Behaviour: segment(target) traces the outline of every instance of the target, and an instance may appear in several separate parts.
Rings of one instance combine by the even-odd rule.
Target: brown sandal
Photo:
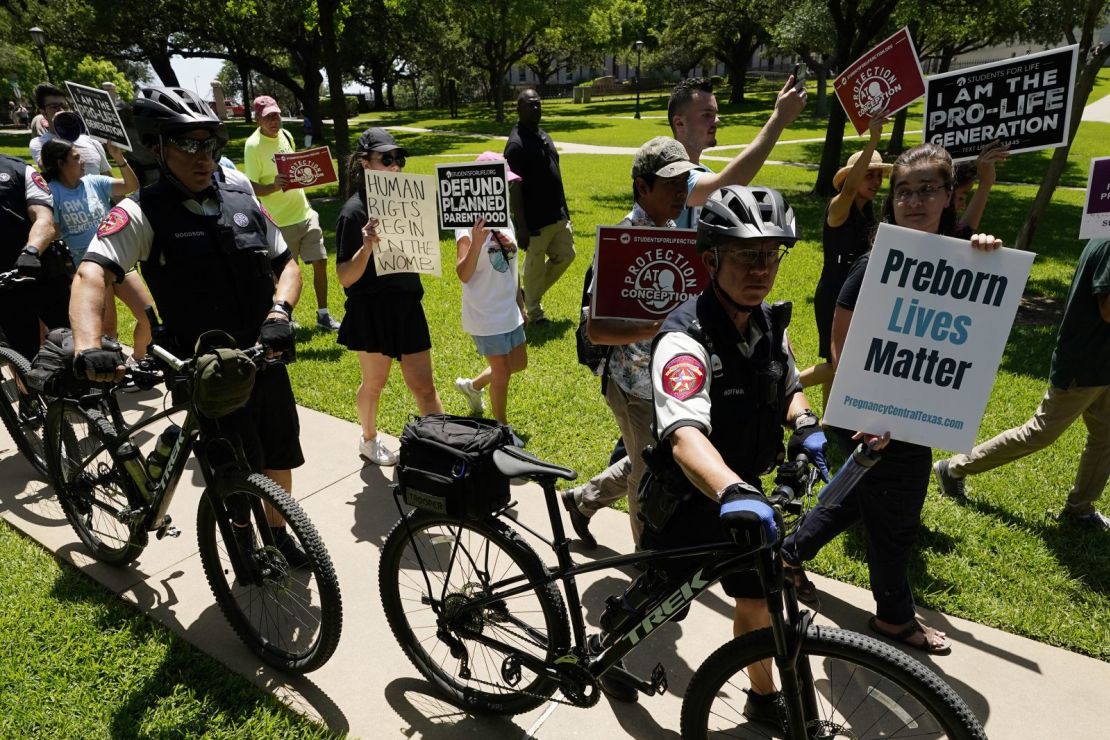
[[[794,586],[797,595],[798,601],[816,611],[820,609],[820,599],[815,585],[808,577],[803,567],[791,565],[783,561],[784,575]]]
[[[878,635],[929,654],[938,655],[945,655],[951,653],[951,645],[944,635],[942,644],[934,645],[929,640],[929,636],[926,630],[939,634],[937,630],[922,624],[915,618],[909,625],[895,633],[889,632],[877,626],[876,617],[872,616],[868,623],[869,628]],[[922,643],[914,642],[912,638],[919,632],[922,636]]]

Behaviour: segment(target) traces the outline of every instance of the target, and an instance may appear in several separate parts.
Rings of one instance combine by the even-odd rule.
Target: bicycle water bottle
[[[599,623],[603,631],[608,634],[619,633],[627,626],[643,617],[643,608],[666,588],[668,581],[666,574],[659,570],[650,570],[637,577],[621,595],[612,595],[606,599],[606,608],[600,618]]]
[[[125,442],[117,449],[116,458],[132,479],[143,496],[147,498],[149,480],[143,455],[137,447],[129,442]]]
[[[151,480],[151,487],[161,478],[170,454],[181,432],[181,428],[171,423],[161,434],[157,440],[155,447],[147,459],[147,471]]]
[[[871,468],[881,459],[881,455],[868,444],[860,443],[830,482],[821,491],[818,496],[818,503],[825,506],[835,506],[840,504],[844,498],[854,487],[867,471]]]

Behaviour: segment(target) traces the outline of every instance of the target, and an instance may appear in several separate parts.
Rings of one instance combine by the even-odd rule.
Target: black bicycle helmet
[[[131,125],[134,129],[129,131],[133,145],[148,148],[160,144],[163,136],[188,130],[209,129],[221,142],[221,147],[228,141],[228,135],[225,126],[208,105],[193,92],[182,88],[156,87],[145,87],[132,103]]]
[[[798,239],[793,209],[778,191],[770,188],[729,185],[713,193],[701,208],[697,228],[697,252],[708,251],[725,239],[775,239],[788,246],[792,246]]]

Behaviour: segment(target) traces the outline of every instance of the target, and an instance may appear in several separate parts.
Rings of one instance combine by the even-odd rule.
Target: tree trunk
[[[832,183],[833,176],[840,167],[844,127],[847,117],[843,107],[838,103],[830,106],[830,110],[825,139],[820,166],[814,190],[815,194],[824,197],[831,197],[837,192]]]
[[[504,123],[504,86],[501,84],[503,76],[499,67],[489,69],[489,78],[490,92],[493,100],[495,113],[495,120],[500,123]]]
[[[251,102],[252,96],[250,86],[250,68],[244,63],[237,63],[236,67],[241,80],[242,92],[243,118],[245,123],[250,124],[252,117],[252,107]]]
[[[396,104],[394,87],[395,81],[391,79],[386,81],[386,89],[387,105],[390,110],[396,110]]]
[[[178,78],[171,65],[169,54],[161,55],[151,56],[149,60],[151,66],[163,85],[169,87],[180,87]]]
[[[341,66],[335,29],[335,3],[319,0],[317,4],[320,14],[321,45],[327,76],[333,122],[334,144],[333,153],[337,160],[339,170],[343,171],[349,152],[349,132]],[[339,181],[339,197],[345,200],[348,195],[348,178],[341,177]],[[319,127],[321,144],[325,141],[322,123]],[[313,88],[306,84],[308,89],[319,89],[319,84]]]
[[[937,74],[943,74],[949,72],[955,56],[955,48],[952,46],[945,46],[942,50],[938,65]]]
[[[904,137],[908,112],[908,108],[904,108],[896,114],[886,152],[890,156],[896,156],[902,153],[905,149],[904,142]]]

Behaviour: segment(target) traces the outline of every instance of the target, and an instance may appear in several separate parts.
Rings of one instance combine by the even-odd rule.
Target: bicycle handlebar
[[[18,269],[13,269],[0,274],[0,290],[5,290],[21,283],[26,283],[35,282],[35,278],[21,273]]]

